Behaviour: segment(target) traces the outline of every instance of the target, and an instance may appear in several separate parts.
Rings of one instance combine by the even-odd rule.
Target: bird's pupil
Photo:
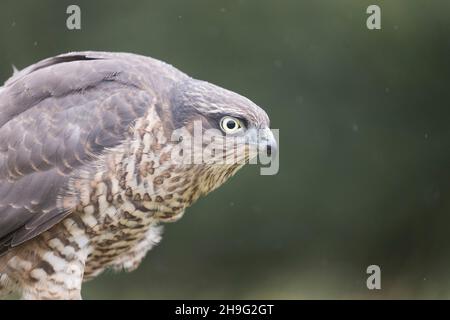
[[[226,125],[229,130],[230,128],[230,130],[235,128],[236,125],[234,121],[228,121]]]

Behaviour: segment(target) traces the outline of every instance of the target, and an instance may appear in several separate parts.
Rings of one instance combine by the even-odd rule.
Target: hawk
[[[161,223],[176,221],[193,202],[217,188],[260,151],[273,152],[277,144],[269,127],[269,118],[263,110],[245,97],[206,82],[194,79],[170,65],[158,60],[130,53],[74,52],[46,59],[15,73],[0,89],[0,296],[16,292],[26,299],[81,299],[82,282],[95,277],[107,268],[130,271],[136,268],[150,249],[161,240]],[[200,134],[208,132],[209,140],[195,143],[196,124],[200,124]],[[228,138],[235,138],[231,144],[222,144]],[[180,148],[183,143],[192,149]],[[207,149],[210,157],[204,160]]]

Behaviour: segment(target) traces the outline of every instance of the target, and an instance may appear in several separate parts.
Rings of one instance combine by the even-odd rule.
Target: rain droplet
[[[296,96],[295,98],[295,102],[298,104],[302,104],[304,100],[302,96]]]
[[[282,60],[277,59],[277,60],[274,61],[274,63],[275,67],[280,68],[284,65],[283,64]]]

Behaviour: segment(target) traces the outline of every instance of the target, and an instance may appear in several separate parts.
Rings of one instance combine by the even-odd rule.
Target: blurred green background
[[[84,286],[83,295],[85,299],[210,298],[285,298],[289,299],[356,298],[450,298],[450,73],[450,2],[445,0],[350,1],[186,0],[152,1],[48,1],[1,0],[0,9],[0,82],[11,75],[11,63],[22,68],[46,57],[69,51],[88,50],[125,51],[151,56],[170,63],[194,77],[212,82],[245,95],[267,110],[274,128],[280,128],[280,173],[274,176],[260,176],[257,166],[248,166],[221,188],[191,207],[179,222],[166,226],[164,239],[147,257],[139,269],[131,274],[109,272]],[[66,30],[66,7],[77,3],[82,9],[82,31]],[[371,31],[366,28],[366,7],[376,3],[382,8],[382,30]],[[382,272],[382,290],[369,291],[366,287],[366,267],[372,264],[380,265]]]

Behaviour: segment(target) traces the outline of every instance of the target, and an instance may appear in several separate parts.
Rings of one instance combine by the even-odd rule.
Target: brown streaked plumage
[[[149,250],[161,239],[160,223],[175,221],[183,215],[185,208],[223,183],[241,167],[244,162],[217,165],[213,163],[175,163],[171,161],[179,141],[172,141],[171,136],[176,129],[184,128],[192,133],[194,121],[200,121],[205,129],[217,129],[216,139],[227,137],[225,130],[219,131],[221,121],[227,117],[240,118],[245,125],[239,134],[255,145],[275,147],[266,113],[249,100],[237,94],[205,82],[193,79],[170,65],[154,59],[133,54],[97,52],[81,52],[62,55],[41,61],[15,74],[0,89],[0,296],[12,292],[18,292],[26,299],[79,299],[82,282],[94,277],[107,268],[131,270],[136,268]],[[264,139],[256,140],[253,130],[265,129]],[[245,152],[244,161],[255,155]],[[178,152],[184,160],[188,155]]]

